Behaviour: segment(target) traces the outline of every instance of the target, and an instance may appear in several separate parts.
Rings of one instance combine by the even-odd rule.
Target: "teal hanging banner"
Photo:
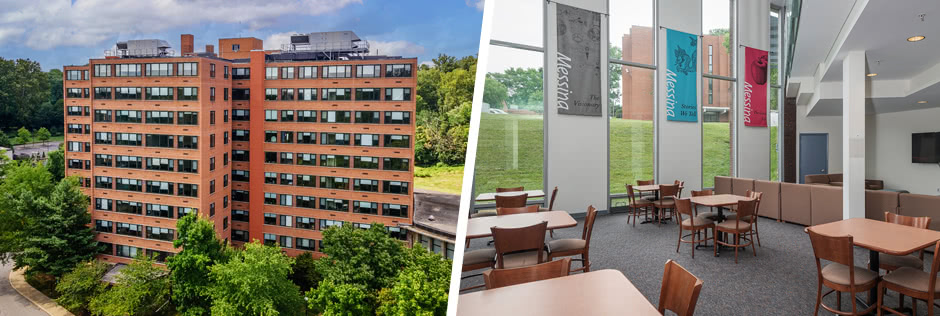
[[[698,74],[697,60],[696,56],[698,44],[698,36],[670,29],[667,29],[666,40],[667,63],[666,68],[666,108],[665,112],[667,120],[671,121],[698,122],[698,98],[697,94]]]

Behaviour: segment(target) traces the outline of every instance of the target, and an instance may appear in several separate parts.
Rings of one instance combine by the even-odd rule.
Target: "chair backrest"
[[[655,184],[655,180],[637,180],[637,185],[640,186],[647,185],[651,185]]]
[[[849,267],[851,276],[848,280],[854,280],[854,257],[853,238],[851,235],[841,236],[829,236],[820,234],[815,232],[811,226],[805,229],[810,237],[819,272],[821,273],[820,259],[826,260],[845,265]]]
[[[537,263],[542,263],[544,260],[545,235],[548,222],[544,221],[540,223],[526,227],[508,228],[491,227],[492,237],[493,235],[495,249],[497,253],[497,267],[500,269],[504,268],[504,262],[503,258],[505,254],[516,252],[535,250],[539,253]]]
[[[674,184],[675,185],[660,185],[660,196],[664,198],[670,196],[675,197],[679,194],[678,190],[679,186]]]
[[[631,205],[636,204],[636,201],[635,192],[633,188],[633,185],[629,184],[626,184],[627,194],[628,192],[628,198],[629,202]]]
[[[936,255],[940,252],[940,240],[935,246],[933,260],[931,266],[929,277],[929,283],[927,289],[936,289],[936,281],[938,273],[938,270],[940,270],[940,255]]]
[[[748,200],[739,200],[737,204],[737,216],[735,219],[735,227],[738,228],[742,222],[752,223],[756,220],[756,216],[757,208],[759,200],[755,199]],[[742,220],[748,217],[751,219],[748,221]]]
[[[695,191],[696,190],[691,191],[691,193],[693,197],[702,196],[709,196],[714,195],[714,191],[710,189],[705,189],[707,190]]]
[[[550,199],[549,206],[548,210],[551,211],[553,210],[553,206],[558,192],[558,188],[556,185],[553,190]]]
[[[676,180],[675,179],[674,184],[678,186],[678,191],[676,195],[677,198],[681,197],[682,191],[684,188],[684,181]]]
[[[928,228],[931,221],[931,217],[915,217],[896,214],[895,213],[885,212],[885,221],[892,223],[908,226],[924,229]]]
[[[757,203],[754,209],[755,214],[759,212],[759,209],[761,201],[763,194],[763,192],[758,192],[750,190],[746,190],[746,196],[757,201]]]
[[[519,186],[521,187],[507,188],[496,188],[496,192],[498,193],[505,192],[510,192],[525,191],[524,186]]]
[[[661,290],[658,307],[658,311],[663,314],[667,309],[680,316],[690,316],[694,314],[695,307],[703,284],[703,281],[692,274],[672,260],[668,260],[665,265]]]
[[[530,205],[522,207],[497,207],[497,215],[510,215],[514,214],[533,213],[538,212],[539,206],[537,205]]]
[[[590,242],[591,237],[597,213],[597,211],[591,204],[587,210],[587,214],[585,218],[585,222],[582,233],[582,237],[585,241],[585,248],[589,248]]]
[[[679,214],[679,219],[680,223],[683,220],[682,215],[686,215],[690,217],[693,222],[695,217],[693,213],[691,201],[688,199],[677,199],[675,203],[676,203],[676,207]]]
[[[571,258],[564,258],[560,260],[556,260],[531,266],[507,269],[493,269],[483,272],[484,280],[486,289],[491,289],[508,286],[531,282],[550,279],[569,275]]]
[[[519,195],[505,196],[495,195],[496,208],[507,207],[522,207],[526,206],[526,203],[528,198],[528,194],[521,194]]]

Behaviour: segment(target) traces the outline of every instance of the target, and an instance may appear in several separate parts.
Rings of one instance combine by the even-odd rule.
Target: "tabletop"
[[[542,212],[528,213],[471,218],[468,223],[466,237],[468,239],[488,237],[492,235],[490,228],[494,226],[504,228],[523,227],[537,224],[543,221],[548,221],[548,229],[554,229],[572,227],[577,226],[577,221],[569,214],[565,211],[553,211],[549,212]]]
[[[654,184],[652,185],[643,185],[633,186],[634,191],[656,191],[660,190],[660,185],[658,184]],[[674,185],[672,184],[665,184],[668,185]],[[681,185],[679,188],[682,189]]]
[[[720,194],[716,195],[702,196],[691,197],[688,199],[694,204],[715,207],[735,205],[741,200],[746,200],[750,199],[748,197],[730,194]]]
[[[495,198],[497,195],[502,196],[514,196],[524,194],[528,194],[528,198],[544,197],[545,193],[541,190],[529,190],[525,191],[517,191],[494,193],[496,192],[484,193],[477,196],[476,200],[477,202],[484,201],[495,201]]]
[[[607,269],[511,286],[459,295],[457,315],[466,316],[481,315],[485,316],[502,315],[661,315],[653,304],[619,271]]]
[[[853,218],[844,220],[808,227],[819,234],[830,236],[840,236],[851,235],[855,245],[861,247],[883,253],[894,255],[906,255],[933,245],[940,239],[940,232],[881,221],[863,218]]]

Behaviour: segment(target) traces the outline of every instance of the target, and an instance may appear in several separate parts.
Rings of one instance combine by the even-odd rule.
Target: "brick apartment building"
[[[368,55],[368,44],[349,32],[296,34],[280,51],[265,51],[259,38],[220,38],[218,56],[210,44],[203,53],[193,52],[193,35],[181,35],[181,53],[176,57],[165,40],[144,40],[121,42],[103,58],[90,59],[87,65],[64,67],[67,175],[81,177],[99,242],[107,246],[98,258],[106,261],[126,263],[138,253],[157,254],[160,260],[177,251],[172,246],[178,217],[194,212],[213,221],[220,237],[238,246],[253,239],[280,246],[291,256],[307,250],[318,256],[323,229],[346,222],[364,228],[373,223],[383,223],[394,238],[407,239],[404,227],[412,224],[415,114],[417,58]]]
[[[632,67],[622,67],[622,119],[652,120],[654,79],[653,75],[654,71]],[[731,96],[731,82],[709,78],[703,78],[702,87],[702,102],[704,109],[703,118],[705,122],[729,122],[728,110],[732,101]],[[731,60],[724,43],[726,36],[704,35],[701,39],[701,55],[703,67],[700,71],[731,78],[730,69]],[[632,26],[629,33],[622,36],[623,60],[647,64],[653,64],[653,47],[652,28],[643,26]]]

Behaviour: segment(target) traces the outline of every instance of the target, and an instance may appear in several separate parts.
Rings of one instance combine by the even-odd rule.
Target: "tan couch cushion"
[[[810,189],[814,186],[789,183],[781,183],[780,208],[780,215],[782,220],[807,226],[811,224],[811,193]]]
[[[843,174],[839,173],[840,174],[828,174],[829,182],[843,182]]]
[[[843,207],[842,188],[829,186],[810,186],[811,190],[812,218],[811,225],[818,225],[838,221],[843,219]]]
[[[732,194],[743,196],[745,196],[747,190],[754,190],[754,180],[745,178],[733,178],[732,183]]]
[[[885,220],[884,212],[897,213],[899,194],[898,192],[886,191],[880,191],[866,190],[865,196],[866,218],[881,221]]]
[[[818,183],[827,184],[829,183],[829,179],[828,175],[824,174],[819,174],[817,175],[806,175],[805,178],[805,184],[811,184]]]
[[[927,292],[929,285],[930,274],[922,270],[907,267],[903,267],[889,273],[883,277],[883,281],[900,285],[906,288],[922,292]],[[940,292],[940,282],[935,282],[934,292]]]
[[[834,283],[847,286],[850,285],[850,271],[848,266],[837,263],[831,263],[822,268],[821,273],[824,279]],[[854,273],[854,284],[859,285],[874,281],[878,276],[876,273],[863,267],[855,266]]]
[[[933,230],[940,230],[940,196],[930,196],[926,195],[901,193],[899,196],[899,209],[898,214],[917,217],[928,216],[932,218],[929,228]]]
[[[720,176],[715,176],[715,194],[732,194],[732,178],[728,177]]]
[[[780,182],[775,182],[759,180],[754,180],[754,191],[761,192],[763,193],[757,215],[775,219],[780,219]]]

